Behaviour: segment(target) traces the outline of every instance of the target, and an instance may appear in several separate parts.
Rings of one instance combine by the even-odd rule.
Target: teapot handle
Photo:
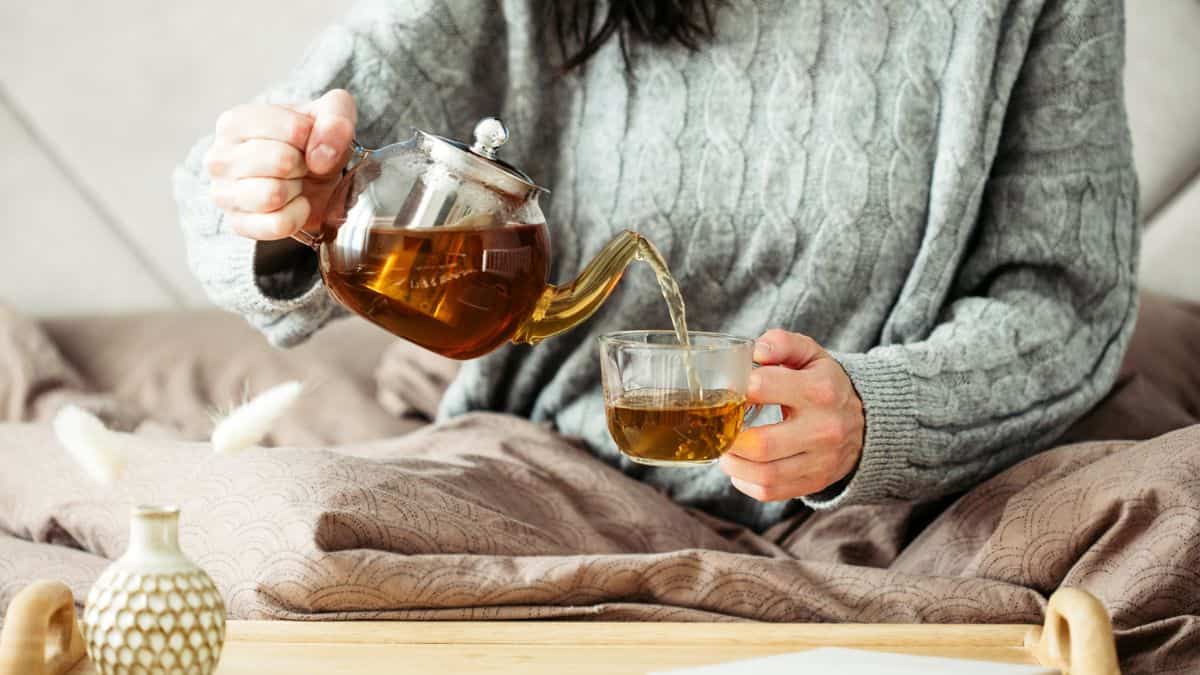
[[[315,251],[319,250],[321,242],[321,236],[319,232],[315,236],[302,228],[292,234],[291,238],[307,246]]]
[[[365,147],[356,139],[351,139],[350,153],[345,166],[343,167],[341,181],[345,180],[347,176],[355,170],[363,160],[369,156],[373,151]],[[315,250],[319,250],[322,240],[321,231],[313,234],[302,228],[292,234],[291,238]],[[334,197],[341,191],[341,182],[334,190]]]

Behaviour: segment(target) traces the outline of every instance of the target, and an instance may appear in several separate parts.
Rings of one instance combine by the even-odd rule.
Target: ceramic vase
[[[179,509],[172,507],[138,506],[132,512],[128,550],[103,572],[89,593],[83,617],[84,636],[88,655],[100,675],[208,675],[215,669],[224,640],[225,612],[223,601],[211,578],[183,554],[178,542]]]

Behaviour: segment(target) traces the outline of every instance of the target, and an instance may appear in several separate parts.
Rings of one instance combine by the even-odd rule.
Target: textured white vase
[[[84,635],[88,654],[100,675],[207,675],[215,669],[224,640],[225,610],[220,594],[207,574],[184,556],[178,542],[179,509],[172,507],[138,506],[132,512],[129,546],[125,554],[104,571],[89,593],[83,617]]]

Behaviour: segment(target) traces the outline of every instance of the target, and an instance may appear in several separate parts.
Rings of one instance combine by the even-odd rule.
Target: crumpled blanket
[[[50,577],[70,582],[78,597],[127,543],[128,507],[135,502],[179,504],[183,550],[209,572],[224,593],[231,617],[305,620],[590,618],[644,620],[1040,623],[1045,599],[1057,586],[1079,586],[1098,596],[1112,613],[1125,672],[1196,672],[1200,659],[1200,424],[1143,441],[1086,442],[1058,447],[1017,465],[950,503],[856,507],[799,516],[760,534],[678,506],[660,493],[619,473],[551,430],[507,415],[473,414],[439,426],[421,423],[434,394],[417,386],[390,387],[369,377],[340,381],[350,365],[314,375],[312,353],[285,364],[267,350],[246,362],[277,361],[260,378],[321,377],[341,402],[316,397],[305,415],[296,415],[273,439],[277,446],[226,457],[211,452],[192,413],[228,404],[215,398],[236,379],[228,369],[217,379],[195,363],[194,330],[179,334],[166,319],[149,320],[161,358],[142,343],[140,362],[169,361],[175,374],[145,376],[142,388],[156,382],[168,410],[156,409],[144,392],[96,390],[97,380],[114,389],[128,388],[128,373],[78,368],[65,356],[80,344],[48,335],[42,327],[10,313],[0,317],[0,374],[0,407],[11,421],[0,425],[0,606],[32,579]],[[91,484],[60,449],[44,419],[68,400],[141,432],[127,480],[112,489]],[[415,351],[385,353],[383,344],[357,342],[353,358],[382,360],[391,370],[445,377],[449,367]],[[117,346],[104,344],[111,358],[120,362]],[[396,358],[412,360],[413,369],[398,368]],[[404,404],[406,390],[422,400]]]

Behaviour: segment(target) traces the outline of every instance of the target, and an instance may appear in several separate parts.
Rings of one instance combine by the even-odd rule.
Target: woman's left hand
[[[721,457],[720,466],[738,490],[760,501],[784,500],[816,493],[844,478],[856,467],[862,451],[865,422],[862,402],[844,369],[813,339],[801,334],[774,329],[763,334],[756,344],[755,360],[762,366],[750,374],[747,396],[751,403],[774,404],[781,406],[783,420],[779,423],[746,429],[738,436],[730,450]]]

